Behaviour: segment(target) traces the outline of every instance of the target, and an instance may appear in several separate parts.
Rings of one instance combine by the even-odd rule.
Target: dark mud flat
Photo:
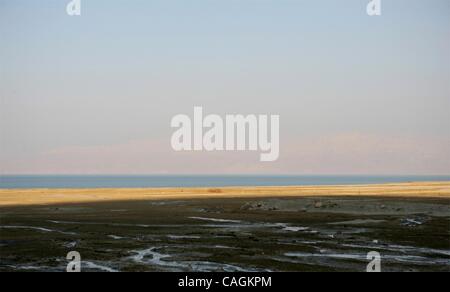
[[[450,271],[450,199],[339,197],[318,197],[312,198],[216,199],[173,201],[125,201],[48,206],[4,207],[0,208],[0,271],[52,271],[65,272],[67,263],[66,256],[69,251],[77,251],[81,254],[83,271],[228,271],[351,271],[364,272],[368,263],[367,253],[371,251],[380,252],[382,271]]]

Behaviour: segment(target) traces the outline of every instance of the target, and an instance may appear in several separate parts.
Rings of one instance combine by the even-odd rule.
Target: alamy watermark
[[[366,11],[369,16],[380,16],[381,14],[381,1],[383,0],[370,0],[366,7]],[[72,0],[67,4],[66,9],[66,13],[70,16],[80,16],[81,14],[81,0]]]
[[[66,270],[67,272],[72,273],[77,273],[81,272],[81,256],[79,252],[75,251],[72,251],[67,254],[66,259],[70,261],[67,265]]]
[[[69,2],[66,7],[66,13],[70,16],[80,16],[81,14],[81,0],[73,0]]]
[[[381,14],[381,1],[383,0],[370,0],[366,7],[366,11],[369,16],[380,16]],[[67,4],[66,9],[66,11],[69,16],[80,16],[81,14],[81,0],[72,0]]]
[[[194,113],[193,120],[187,115],[180,114],[173,117],[171,121],[171,128],[178,128],[173,134],[171,140],[171,146],[176,151],[260,151],[260,161],[265,162],[269,162],[276,161],[279,157],[280,146],[279,143],[280,137],[279,133],[280,119],[279,115],[226,115],[224,120],[220,115],[211,115],[203,116],[203,107],[194,107]]]
[[[369,260],[370,261],[366,269],[367,272],[381,272],[381,255],[380,253],[375,251],[372,251],[367,254],[367,260]]]
[[[70,261],[67,265],[66,270],[69,273],[77,273],[81,272],[81,256],[79,252],[75,251],[72,251],[67,254],[66,259]],[[372,251],[367,254],[367,260],[370,261],[366,267],[366,271],[371,273],[376,272],[381,272],[381,256],[380,252]]]
[[[382,12],[381,9],[381,0],[371,0],[368,4],[366,8],[366,11],[369,16],[380,16]]]

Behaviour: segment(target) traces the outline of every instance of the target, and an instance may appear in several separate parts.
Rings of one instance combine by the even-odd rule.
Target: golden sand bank
[[[450,198],[450,182],[416,182],[414,183],[380,184],[366,185],[307,186],[265,187],[237,187],[215,188],[149,188],[141,189],[137,188],[129,189],[124,188],[108,189],[0,189],[0,206],[52,205],[56,204],[100,202],[111,201],[152,200],[195,199],[224,198],[251,198],[329,196],[367,196],[390,197],[431,198]]]

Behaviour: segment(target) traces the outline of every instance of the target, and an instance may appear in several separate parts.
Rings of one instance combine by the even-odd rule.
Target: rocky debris
[[[68,242],[63,244],[64,247],[69,248],[74,248],[78,245],[78,241],[71,241],[73,242]]]
[[[260,201],[256,202],[248,202],[242,206],[241,207],[240,209],[243,210],[248,210],[250,211],[255,210],[270,211],[274,211],[278,210],[278,208],[274,206],[272,206],[264,202]]]
[[[253,202],[248,202],[242,205],[240,209],[245,211],[249,210],[250,211],[254,210],[265,211],[269,211],[286,210],[282,207],[285,202],[261,201],[255,201]],[[307,212],[316,209],[333,209],[339,206],[336,202],[332,201],[314,201],[306,203],[302,208],[295,210],[301,212]]]
[[[417,227],[422,225],[429,221],[429,217],[420,215],[421,216],[415,216],[411,218],[405,218],[401,219],[401,223],[399,223],[403,226],[412,227]]]
[[[200,212],[207,213],[213,213],[217,214],[225,212],[224,211],[224,209],[219,207],[207,207],[209,208],[205,208],[199,209]]]
[[[322,208],[323,207],[323,203],[321,202],[316,202],[314,205],[315,208]]]
[[[338,206],[338,204],[334,202],[326,202],[319,201],[315,202],[313,206],[315,206],[313,207],[317,209],[326,208],[334,208]]]
[[[246,203],[240,207],[240,210],[245,210],[243,211],[251,210],[252,207],[253,209],[253,204],[249,203]]]

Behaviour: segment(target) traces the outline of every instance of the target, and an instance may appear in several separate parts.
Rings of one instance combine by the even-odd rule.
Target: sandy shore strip
[[[0,189],[0,207],[7,206],[46,205],[73,203],[104,202],[106,201],[153,200],[228,198],[265,198],[288,197],[335,196],[357,196],[431,198],[450,198],[450,182],[416,182],[412,183],[357,185],[315,186],[261,187],[235,187],[213,188],[140,188],[90,189]]]

